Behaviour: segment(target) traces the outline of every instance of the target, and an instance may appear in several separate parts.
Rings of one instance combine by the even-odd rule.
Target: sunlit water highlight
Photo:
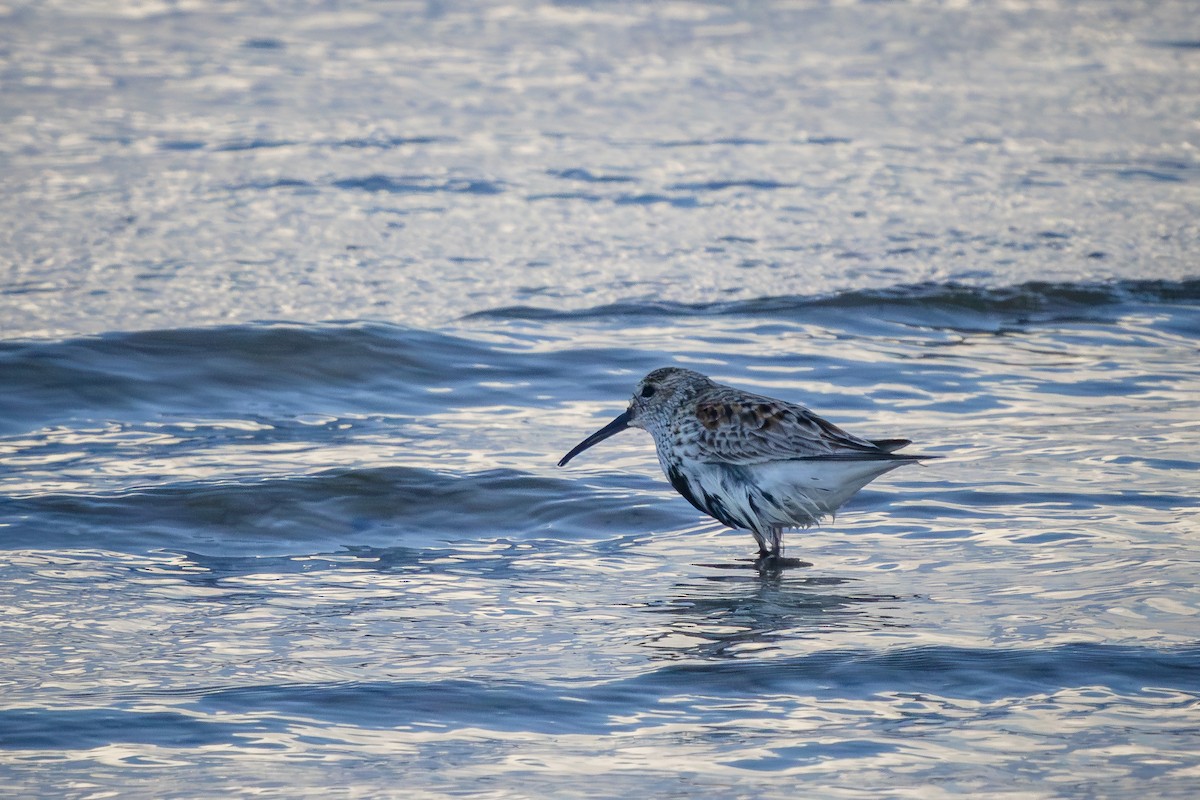
[[[1188,4],[1026,6],[589,4],[358,6],[181,10],[152,4],[3,7],[5,90],[0,149],[5,278],[0,303],[0,783],[28,796],[250,796],[1195,797],[1200,777],[1200,592],[1197,588],[1200,292],[1196,276],[1198,37]],[[814,566],[762,575],[752,568],[753,539],[701,518],[663,480],[647,436],[626,432],[558,470],[562,453],[620,410],[640,375],[671,362],[809,406],[861,436],[904,436],[945,458],[883,477],[821,528],[788,534],[788,552]]]

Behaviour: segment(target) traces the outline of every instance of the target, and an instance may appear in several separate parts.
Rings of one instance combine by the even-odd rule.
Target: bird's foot
[[[814,565],[810,562],[804,561],[800,559],[784,557],[780,552],[760,551],[754,566],[761,572],[767,573],[778,572],[784,569],[810,567]]]

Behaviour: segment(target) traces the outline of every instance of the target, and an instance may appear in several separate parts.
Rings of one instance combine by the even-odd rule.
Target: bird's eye
[[[656,388],[653,384],[646,384],[642,389],[640,393],[641,397],[648,398],[654,395]]]

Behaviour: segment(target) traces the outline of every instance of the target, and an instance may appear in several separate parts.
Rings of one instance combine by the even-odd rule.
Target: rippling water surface
[[[7,3],[0,12],[0,781],[22,796],[949,797],[1195,797],[1200,790],[1200,460],[1200,282],[1195,257],[1200,229],[1200,27],[1190,3],[529,3],[496,4]],[[788,535],[789,552],[814,566],[759,574],[751,537],[701,517],[665,483],[645,434],[624,433],[559,470],[561,454],[620,410],[640,375],[662,364],[682,364],[751,390],[799,401],[864,437],[906,436],[941,459],[880,478],[824,526]]]

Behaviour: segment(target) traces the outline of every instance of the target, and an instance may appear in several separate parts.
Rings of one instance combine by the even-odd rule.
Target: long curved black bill
[[[631,413],[628,409],[605,426],[589,436],[574,447],[557,463],[559,467],[566,465],[570,460],[581,452],[606,439],[630,427],[629,423]]]

